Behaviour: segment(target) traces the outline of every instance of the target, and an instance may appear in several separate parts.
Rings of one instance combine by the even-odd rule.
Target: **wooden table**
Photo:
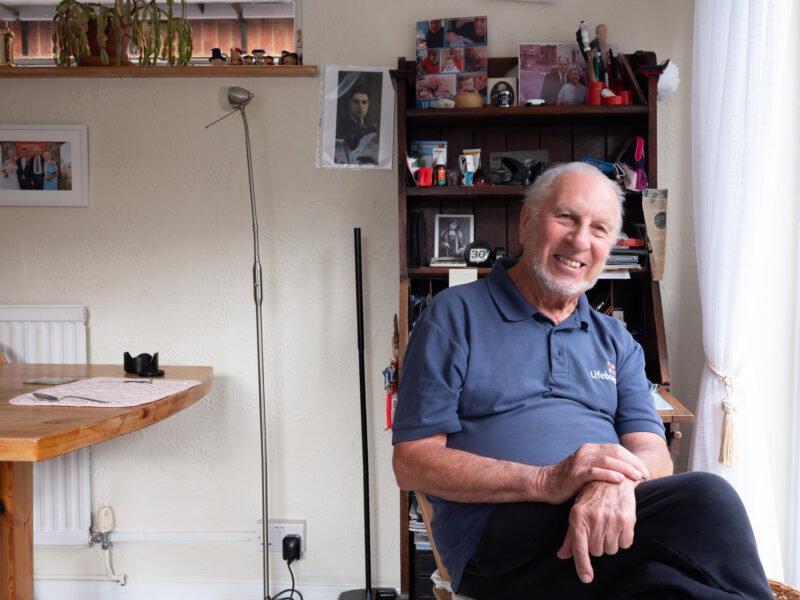
[[[212,368],[187,366],[164,367],[166,379],[198,379],[202,384],[155,402],[133,407],[109,408],[10,405],[9,400],[17,396],[46,386],[39,384],[23,384],[24,380],[42,376],[102,377],[125,377],[124,369],[118,365],[0,364],[0,600],[33,600],[33,462],[50,458],[141,429],[166,418],[189,406],[207,394],[212,387]]]
[[[664,424],[666,439],[671,453],[677,455],[680,450],[680,440],[682,436],[680,429],[680,423],[694,423],[694,415],[681,403],[665,389],[661,388],[658,393],[673,406],[674,410],[668,411],[657,411]]]

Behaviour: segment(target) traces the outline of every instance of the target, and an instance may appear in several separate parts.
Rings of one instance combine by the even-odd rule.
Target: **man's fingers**
[[[573,558],[576,566],[576,572],[580,580],[584,583],[590,583],[593,579],[593,571],[588,550],[587,542],[584,531],[577,535],[575,527],[571,525],[564,542],[557,553],[558,558],[563,559]]]
[[[575,564],[578,577],[584,583],[590,583],[593,579],[593,571],[589,554],[585,545],[582,548],[578,549],[573,548],[573,557]]]
[[[634,539],[634,528],[632,524],[631,526],[623,528],[620,534],[619,539],[619,548],[623,549],[627,549],[631,547],[633,543]]]

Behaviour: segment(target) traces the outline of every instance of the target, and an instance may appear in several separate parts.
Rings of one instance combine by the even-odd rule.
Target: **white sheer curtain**
[[[758,254],[752,250],[769,238],[767,217],[774,219],[769,210],[770,158],[777,120],[775,114],[776,77],[796,77],[796,68],[791,75],[779,68],[784,52],[795,52],[786,46],[791,0],[696,0],[692,89],[692,141],[694,217],[706,363],[701,379],[689,465],[691,470],[713,471],[727,479],[740,492],[755,531],[761,557],[769,578],[784,579],[762,420],[763,402],[770,400],[759,396],[748,358],[768,342],[759,339],[758,312],[765,306],[764,288],[756,283]]]

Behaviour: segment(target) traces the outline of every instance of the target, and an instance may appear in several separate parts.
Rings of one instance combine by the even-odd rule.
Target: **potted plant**
[[[154,65],[159,58],[165,59],[169,64],[186,65],[191,58],[193,48],[191,28],[186,17],[185,0],[180,0],[180,13],[175,15],[175,0],[167,0],[165,8],[159,7],[155,0],[115,0],[109,4],[71,0],[62,0],[57,6],[54,18],[53,49],[56,64],[62,66],[70,64],[73,57],[79,65],[101,64],[108,65],[111,57],[117,65],[129,63],[125,59],[129,48],[138,57],[139,65]]]

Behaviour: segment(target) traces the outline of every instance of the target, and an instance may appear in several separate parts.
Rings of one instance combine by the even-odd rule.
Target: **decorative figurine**
[[[222,53],[220,48],[212,48],[212,54],[209,60],[212,66],[224,66],[226,63],[226,59],[224,54]]]
[[[8,26],[8,22],[5,25],[5,30],[0,31],[0,66],[14,66],[13,45],[13,39],[15,34],[11,32]]]
[[[253,52],[253,64],[261,66],[265,64],[265,51],[262,49],[254,49]]]
[[[243,65],[242,52],[242,48],[230,48],[230,54],[229,65]]]
[[[297,53],[291,52],[291,53],[285,50],[282,53],[280,60],[280,64],[285,65],[298,65],[298,57]]]

